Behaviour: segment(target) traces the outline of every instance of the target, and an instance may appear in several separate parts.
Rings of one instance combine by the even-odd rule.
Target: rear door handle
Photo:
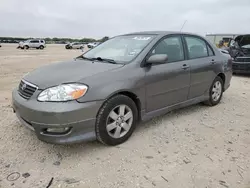
[[[182,69],[186,70],[187,69],[190,67],[186,64],[183,64],[182,67]]]

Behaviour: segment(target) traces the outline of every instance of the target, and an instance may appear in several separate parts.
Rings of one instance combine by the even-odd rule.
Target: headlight
[[[38,101],[51,101],[55,102],[75,100],[85,95],[87,91],[88,87],[86,85],[80,84],[63,84],[58,86],[49,88],[41,92],[38,97]]]

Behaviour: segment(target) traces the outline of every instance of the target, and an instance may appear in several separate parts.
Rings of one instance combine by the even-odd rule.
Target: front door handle
[[[186,64],[183,64],[182,67],[182,69],[186,70],[187,69],[190,67]]]
[[[213,58],[210,63],[213,64],[215,64],[215,60]]]

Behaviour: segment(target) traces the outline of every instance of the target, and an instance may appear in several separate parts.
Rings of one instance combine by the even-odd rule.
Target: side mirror
[[[151,64],[149,65],[154,64],[163,64],[167,62],[168,60],[168,56],[165,54],[156,54],[151,56],[146,60],[146,64]]]

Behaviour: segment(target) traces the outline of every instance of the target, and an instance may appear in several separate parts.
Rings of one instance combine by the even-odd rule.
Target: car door
[[[168,61],[164,64],[152,64],[150,67],[146,68],[145,78],[146,90],[146,108],[147,112],[149,112],[164,108],[165,107],[177,104],[187,100],[190,83],[190,75],[189,66],[185,60],[185,56],[183,46],[183,42],[181,36],[177,35],[172,35],[160,40],[152,50],[149,55],[160,54],[166,54],[168,57]]]
[[[40,41],[38,40],[36,40],[34,44],[35,49],[36,48],[40,47]]]
[[[36,48],[40,47],[40,43],[39,40],[36,40],[34,43],[34,47]]]
[[[29,45],[30,48],[34,48],[34,40],[30,40]]]
[[[39,40],[32,40],[31,43],[32,48],[36,48],[39,47]]]
[[[78,43],[74,43],[74,47],[72,48],[77,49],[78,47]]]
[[[74,47],[72,48],[77,49],[79,44],[78,43],[74,43]]]
[[[184,37],[185,45],[188,57],[188,61],[187,61],[190,66],[190,89],[188,98],[191,99],[202,96],[208,91],[216,75],[216,73],[214,72],[216,64],[218,64],[213,50],[206,40],[198,36],[188,35],[184,35]]]

